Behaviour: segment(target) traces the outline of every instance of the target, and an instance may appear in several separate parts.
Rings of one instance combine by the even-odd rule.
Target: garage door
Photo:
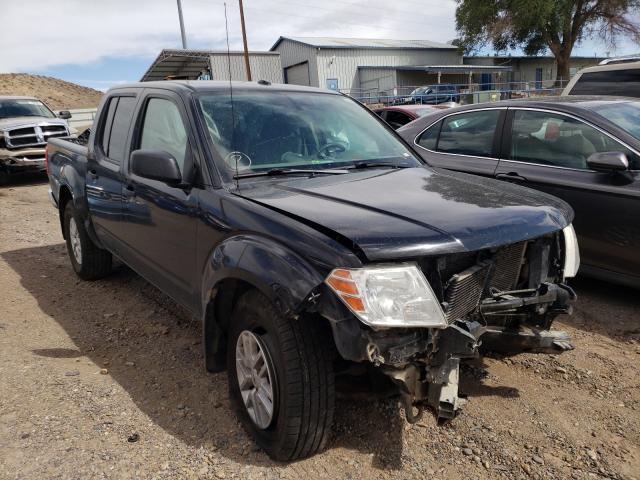
[[[293,66],[285,68],[285,77],[286,83],[290,84],[310,86],[309,72],[309,68],[308,61],[300,64]]]

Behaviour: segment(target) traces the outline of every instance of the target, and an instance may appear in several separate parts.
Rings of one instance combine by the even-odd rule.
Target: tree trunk
[[[557,88],[564,88],[569,81],[570,73],[570,59],[571,49],[564,49],[560,50],[556,56],[556,63],[557,69],[556,73],[555,86]]]

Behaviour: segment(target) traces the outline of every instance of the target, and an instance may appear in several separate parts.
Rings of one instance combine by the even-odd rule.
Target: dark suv
[[[408,96],[403,98],[401,102],[403,104],[438,104],[459,101],[459,95],[457,86],[450,84],[437,84],[428,86],[416,88]]]
[[[52,203],[57,207],[72,266],[81,279],[96,279],[110,273],[113,254],[191,311],[202,323],[205,364],[210,371],[228,370],[230,395],[241,419],[261,447],[275,459],[288,460],[309,456],[325,446],[333,420],[336,377],[360,373],[384,377],[401,395],[409,422],[416,422],[427,405],[442,419],[452,419],[462,402],[458,395],[459,361],[478,356],[482,347],[511,354],[524,351],[559,353],[571,347],[565,334],[548,330],[557,315],[569,312],[573,292],[563,281],[577,272],[578,249],[571,225],[572,211],[564,202],[531,190],[429,168],[379,117],[349,97],[326,90],[280,85],[199,81],[195,82],[152,82],[114,88],[105,94],[87,144],[59,139],[49,141],[48,164]]]

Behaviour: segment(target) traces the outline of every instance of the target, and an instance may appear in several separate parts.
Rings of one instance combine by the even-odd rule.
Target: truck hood
[[[543,193],[495,180],[436,169],[417,167],[412,168],[384,170],[376,169],[359,171],[341,175],[319,176],[312,178],[288,177],[261,179],[250,184],[240,184],[239,195],[303,222],[331,236],[372,261],[379,261],[476,250],[495,247],[537,237],[566,227],[573,219],[573,212],[567,204],[556,198]]]
[[[65,120],[57,118],[51,118],[35,116],[25,116],[23,117],[18,117],[4,118],[0,119],[0,130],[14,127],[22,125],[35,125],[43,123],[53,124],[58,125],[67,125],[67,122]]]

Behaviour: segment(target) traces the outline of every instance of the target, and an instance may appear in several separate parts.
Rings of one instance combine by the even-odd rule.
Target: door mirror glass
[[[171,154],[164,151],[150,150],[137,150],[132,153],[130,158],[131,164],[131,172],[136,175],[145,178],[160,181],[172,186],[178,186],[182,181],[182,177],[178,163],[176,159]]]
[[[599,152],[591,155],[587,160],[589,168],[599,171],[624,171],[629,169],[629,163],[626,155],[621,152]]]
[[[70,119],[72,116],[70,112],[65,110],[58,112],[58,117],[62,119]]]

